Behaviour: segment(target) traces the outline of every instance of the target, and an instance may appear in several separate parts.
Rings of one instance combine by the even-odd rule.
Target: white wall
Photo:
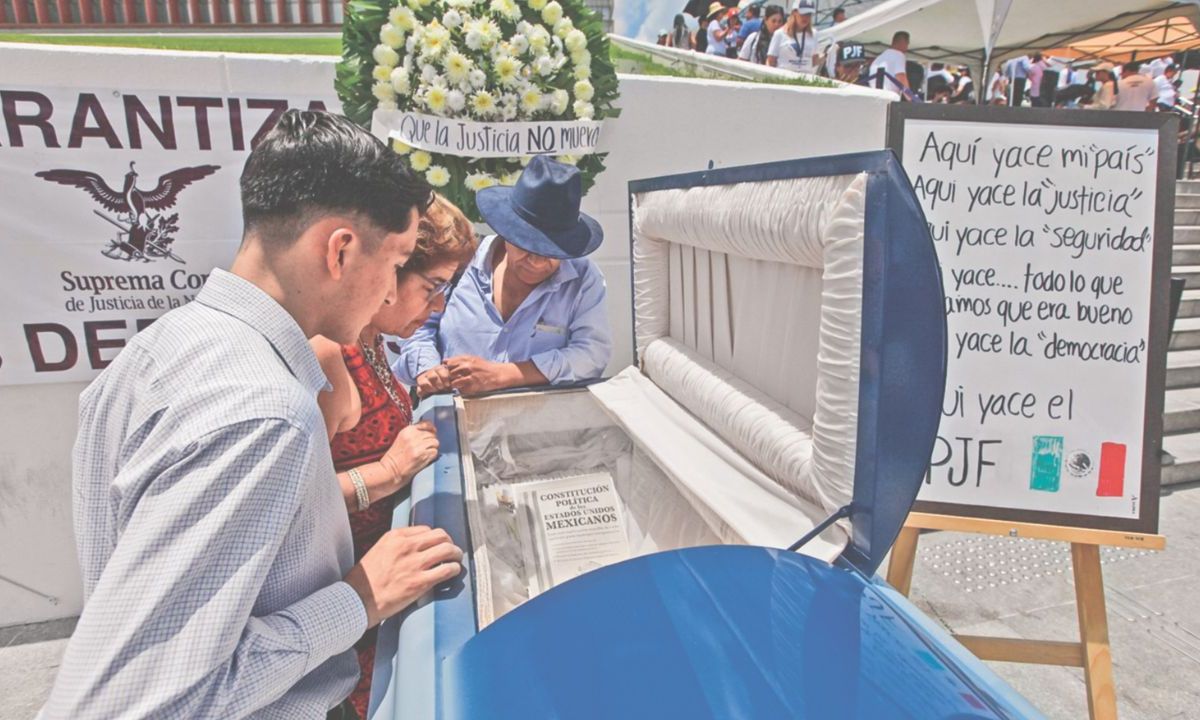
[[[616,342],[612,372],[632,360],[627,184],[630,180],[705,169],[711,161],[718,167],[883,148],[888,94],[852,87],[828,90],[702,80],[622,76],[622,116],[606,125],[601,149],[609,153],[607,169],[585,201],[585,210],[601,220],[607,240],[594,257],[608,278],[610,315]],[[76,400],[83,384],[67,384],[0,387],[0,574],[60,599],[58,605],[0,580],[0,626],[78,615],[82,605],[71,527],[69,455],[76,430]],[[309,95],[333,103],[333,59],[38,47],[0,43],[0,89],[49,86],[170,92],[239,94],[250,92],[269,97]]]

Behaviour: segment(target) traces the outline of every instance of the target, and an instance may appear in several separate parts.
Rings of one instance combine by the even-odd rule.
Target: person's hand
[[[445,365],[438,365],[424,372],[416,378],[417,390],[419,396],[423,398],[441,393],[448,392],[452,389],[449,371]]]
[[[397,491],[409,483],[415,474],[432,462],[437,456],[439,444],[434,426],[430,421],[422,421],[402,429],[380,462],[393,479],[395,486],[392,492]]]
[[[343,578],[362,598],[370,627],[399,612],[437,585],[461,574],[463,551],[455,546],[446,531],[422,526],[415,526],[388,531]]]
[[[448,370],[451,386],[464,395],[475,395],[494,390],[501,389],[509,385],[506,370],[510,367],[509,364],[492,362],[476,356],[459,356],[446,360],[444,364]]]

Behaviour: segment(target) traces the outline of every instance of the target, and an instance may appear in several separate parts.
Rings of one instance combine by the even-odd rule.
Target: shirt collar
[[[240,320],[264,336],[295,377],[314,392],[332,389],[307,338],[293,317],[272,298],[257,286],[243,278],[221,269],[214,269],[194,301]]]
[[[490,290],[492,286],[494,268],[492,264],[492,257],[496,242],[501,240],[498,235],[492,235],[484,238],[473,264],[478,273],[480,286],[485,292]],[[579,271],[577,267],[578,259],[563,259],[555,273],[540,284],[537,289],[550,290],[579,277]]]

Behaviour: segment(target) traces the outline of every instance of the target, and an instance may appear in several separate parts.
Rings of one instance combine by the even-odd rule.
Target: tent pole
[[[1200,103],[1200,78],[1198,76],[1193,94],[1192,105],[1190,112],[1191,119],[1189,131],[1187,135],[1187,144],[1184,151],[1184,163],[1187,179],[1193,179],[1192,163],[1190,159],[1197,135],[1197,103]],[[1188,62],[1191,50],[1185,52],[1183,67],[1185,71],[1188,67]]]

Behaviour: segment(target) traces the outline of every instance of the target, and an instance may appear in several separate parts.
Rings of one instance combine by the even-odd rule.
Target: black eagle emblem
[[[166,216],[161,212],[174,207],[181,191],[188,186],[215,173],[220,167],[212,164],[181,168],[162,175],[153,189],[145,190],[138,187],[135,163],[130,161],[130,170],[126,173],[121,190],[114,189],[97,173],[83,170],[59,169],[37,172],[36,176],[50,182],[82,189],[105,209],[120,216],[115,219],[98,211],[93,212],[121,230],[103,254],[116,259],[149,261],[156,258],[169,257],[179,262],[184,262],[170,250],[174,232],[178,232],[178,213]]]

